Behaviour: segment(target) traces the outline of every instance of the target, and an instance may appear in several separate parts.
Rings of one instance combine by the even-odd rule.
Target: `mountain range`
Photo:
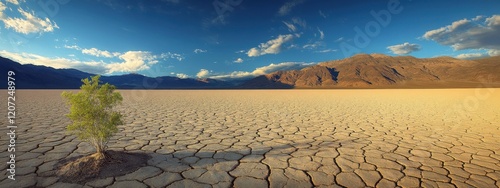
[[[425,58],[420,59],[410,56],[399,56],[395,57],[378,54],[359,54],[349,58],[326,62],[299,70],[284,71],[280,71],[265,75],[260,76],[246,82],[239,87],[246,88],[458,88],[477,87],[482,84],[486,84],[489,87],[500,87],[500,56],[473,60],[462,60],[449,57]]]
[[[222,89],[226,88],[245,89],[281,89],[304,88],[457,88],[480,87],[500,87],[500,56],[471,60],[462,60],[449,57],[423,58],[417,58],[410,56],[399,56],[393,57],[380,54],[360,54],[345,59],[325,62],[299,70],[280,71],[256,77],[236,85],[236,83],[206,78],[204,79],[180,78],[167,76],[152,78],[137,74],[129,74],[114,76],[102,76],[100,80],[114,85],[121,89]],[[94,75],[74,69],[55,69],[50,67],[27,64],[20,64],[9,59],[0,57],[0,73],[6,76],[9,70],[15,71],[16,88],[23,89],[77,89],[81,84],[81,79]],[[0,79],[0,88],[7,88],[7,79]]]
[[[21,64],[6,58],[0,57],[0,74],[7,76],[7,72],[11,70],[15,72],[15,77],[16,88],[23,89],[78,89],[82,84],[82,79],[95,75],[74,69],[57,69],[49,67],[29,64]],[[138,74],[124,74],[126,75],[110,76],[101,76],[101,81],[115,85],[120,89],[194,89],[217,88],[227,88],[235,86],[231,83],[212,79],[183,79],[176,77],[171,77],[167,76],[154,78],[148,77]],[[7,79],[0,79],[0,88],[7,88]]]

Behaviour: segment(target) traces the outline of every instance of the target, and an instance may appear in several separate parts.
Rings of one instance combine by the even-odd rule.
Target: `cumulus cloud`
[[[472,59],[479,58],[487,56],[486,55],[482,53],[468,53],[464,54],[460,54],[456,56],[456,58],[461,59]]]
[[[101,50],[96,48],[82,48],[76,45],[68,46],[70,45],[64,45],[64,48],[78,50],[82,52],[82,54],[85,54],[97,57],[104,57],[108,58],[117,57],[121,55],[121,53],[117,52],[112,52],[114,53],[105,50]]]
[[[494,15],[490,17],[478,16],[471,19],[464,19],[456,21],[447,26],[442,27],[434,30],[427,31],[423,36],[425,39],[434,41],[442,45],[451,46],[454,50],[477,49],[489,50],[488,53],[490,55],[495,54],[500,48],[500,25],[500,15]]]
[[[109,73],[118,72],[134,72],[149,69],[151,65],[158,63],[156,56],[152,55],[151,52],[143,51],[129,51],[119,56],[119,58],[124,61],[123,62],[119,62],[107,64],[106,67],[107,68]]]
[[[16,18],[8,17],[3,12],[7,7],[2,3],[0,3],[0,20],[5,24],[5,28],[10,28],[19,33],[25,34],[36,33],[40,33],[51,32],[59,28],[56,23],[52,21],[48,18],[40,18],[35,15],[34,12],[28,12],[21,8],[17,9],[21,16],[20,18]],[[10,3],[18,3],[18,1],[14,1]]]
[[[288,2],[287,2],[279,8],[278,15],[283,16],[287,15],[291,12],[294,7],[303,3],[305,1],[303,0],[292,0]]]
[[[186,79],[190,77],[186,74],[182,73],[178,73],[177,72],[176,77],[183,79]]]
[[[278,71],[295,70],[301,69],[310,66],[317,64],[315,63],[293,62],[284,62],[282,63],[276,64],[272,64],[265,66],[256,68],[256,69],[250,72],[246,71],[235,71],[228,74],[207,75],[209,78],[223,80],[231,80],[246,79],[256,77],[262,75],[267,74]]]
[[[88,49],[83,49],[82,52],[84,54],[86,54],[98,57],[105,57],[109,58],[114,57],[120,55],[120,53],[112,53],[108,51],[102,50],[100,50],[96,48],[92,48]]]
[[[421,49],[420,45],[416,44],[411,44],[407,42],[402,44],[396,45],[395,45],[387,47],[392,53],[399,55],[405,55],[413,52],[418,51]]]
[[[1,1],[0,3],[0,21],[1,19],[3,22],[4,17],[4,13],[3,12],[6,8],[6,7]]]
[[[276,38],[268,41],[266,43],[262,43],[257,47],[251,48],[246,54],[250,57],[255,57],[267,54],[277,54],[281,52],[282,45],[290,41],[294,38],[294,35],[290,34],[286,35],[280,35]]]
[[[209,71],[206,69],[202,69],[195,75],[199,78],[205,78],[209,76],[210,75],[210,71]]]
[[[74,59],[70,59],[57,57],[46,57],[35,54],[23,53],[12,53],[4,50],[0,52],[0,56],[8,58],[24,64],[29,64],[42,65],[57,68],[72,68],[91,73],[100,74],[109,74],[117,72],[135,72],[150,69],[151,66],[159,62],[162,56],[155,55],[147,51],[128,51],[118,56],[114,62],[94,61],[82,61]],[[74,46],[70,46],[68,47],[77,48]]]
[[[128,57],[132,54],[143,54],[145,58],[143,59],[153,59],[156,61],[149,61],[152,62],[157,62],[158,59],[175,59],[181,62],[184,58],[184,56],[180,54],[169,52],[163,53],[159,55],[153,55],[149,52],[137,51],[129,51],[124,53],[116,52],[110,52],[106,50],[102,50],[95,48],[82,48],[76,45],[72,45],[72,46],[65,45],[64,48],[79,50],[84,54],[91,55],[97,57],[105,57],[107,58],[118,57],[123,60],[123,57]]]
[[[19,1],[17,0],[7,0],[5,1],[13,4],[18,5],[19,5]],[[21,0],[21,2],[24,2],[24,0]]]
[[[500,56],[500,50],[489,50],[488,52],[489,56]]]
[[[198,54],[199,53],[205,53],[208,51],[206,50],[200,49],[196,49],[195,48],[194,53]]]
[[[241,58],[237,58],[234,62],[235,63],[242,63],[245,61]]]
[[[35,54],[25,53],[14,53],[3,50],[0,52],[0,56],[13,60],[22,64],[30,64],[47,66],[55,68],[74,68],[85,72],[99,74],[104,74],[108,72],[105,66],[105,62],[93,61],[81,61],[73,59],[61,58],[59,57],[51,58]]]
[[[478,21],[484,18],[484,16],[483,15],[479,15],[477,16],[471,20],[475,21]]]

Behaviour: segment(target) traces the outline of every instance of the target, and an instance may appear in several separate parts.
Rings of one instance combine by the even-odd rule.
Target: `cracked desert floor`
[[[419,187],[500,187],[500,89],[473,88],[469,89],[347,90],[177,90],[149,91],[127,90],[121,91],[125,102],[118,108],[125,116],[125,124],[119,126],[119,132],[110,140],[109,149],[118,151],[141,152],[151,156],[146,166],[123,176],[96,179],[83,184],[70,184],[62,182],[54,174],[54,166],[60,159],[92,153],[92,148],[66,133],[65,128],[70,122],[64,115],[69,111],[60,96],[62,90],[18,90],[16,94],[17,117],[16,168],[16,181],[7,180],[8,144],[5,101],[0,111],[2,115],[0,140],[3,148],[0,157],[0,187],[182,187]],[[6,101],[7,91],[0,94],[1,100]]]

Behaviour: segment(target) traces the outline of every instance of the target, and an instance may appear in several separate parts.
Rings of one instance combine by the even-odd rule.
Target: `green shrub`
[[[99,83],[100,75],[91,77],[90,81],[88,78],[82,80],[83,84],[78,93],[63,91],[62,96],[70,107],[70,113],[65,115],[72,120],[72,124],[67,126],[67,130],[71,133],[77,135],[80,140],[88,142],[94,146],[98,155],[105,158],[105,151],[110,137],[118,131],[117,126],[122,124],[122,115],[118,112],[114,111],[114,107],[121,103],[123,99],[120,93],[115,91],[116,87],[107,83],[103,85]]]

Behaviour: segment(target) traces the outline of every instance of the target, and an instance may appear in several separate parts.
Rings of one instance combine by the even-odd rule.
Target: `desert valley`
[[[278,188],[421,188],[500,188],[500,26],[499,1],[446,0],[426,1],[398,0],[375,1],[259,0],[84,0],[4,0],[0,5],[0,188]]]
[[[91,146],[66,133],[65,126],[71,122],[64,116],[68,111],[60,97],[61,90],[18,90],[19,102],[16,157],[16,181],[7,180],[6,161],[2,162],[2,187],[166,187],[376,187],[495,187],[500,186],[500,128],[497,124],[500,120],[500,90],[480,87],[470,89],[326,90],[133,90],[120,91],[124,97],[124,103],[119,109],[125,116],[125,123],[119,127],[119,131],[109,142],[109,150],[144,154],[147,158],[138,166],[122,173],[101,173],[95,178],[79,184],[61,180],[55,173],[55,165],[62,159],[93,153]],[[8,144],[7,135],[1,134],[2,145]],[[7,158],[7,152],[2,152],[2,159]],[[2,121],[2,132],[6,125]]]

